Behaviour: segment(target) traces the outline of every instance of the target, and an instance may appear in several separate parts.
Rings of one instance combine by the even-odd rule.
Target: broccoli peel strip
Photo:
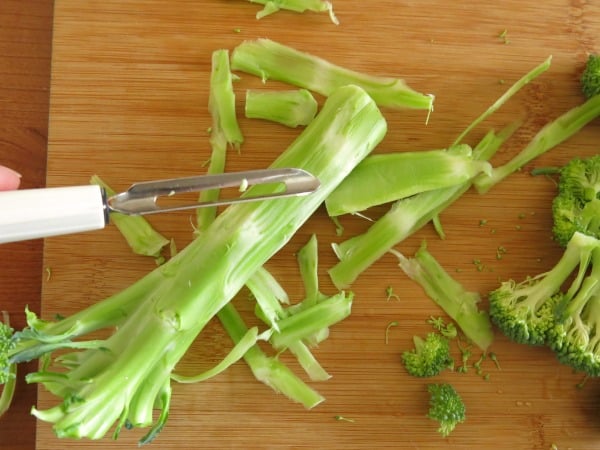
[[[363,271],[385,254],[394,246],[424,226],[471,187],[471,180],[466,183],[425,192],[395,202],[386,214],[373,223],[365,233],[350,238],[340,243],[333,243],[332,247],[339,260],[328,272],[335,286],[341,289],[349,287],[360,275]],[[507,127],[498,133],[490,131],[473,150],[474,159],[485,160],[490,159],[504,141],[514,132],[519,124],[514,124]]]
[[[103,342],[101,349],[88,349],[73,358],[74,366],[66,372],[69,382],[64,389],[61,403],[44,411],[33,409],[38,418],[55,423],[53,427],[58,436],[101,438],[115,421],[137,427],[149,426],[152,422],[152,412],[156,401],[163,407],[159,420],[150,431],[151,437],[165,424],[170,400],[170,373],[207,322],[234,296],[258,268],[283,246],[318,207],[335,186],[380,142],[386,131],[385,120],[368,94],[356,86],[346,86],[338,90],[326,101],[322,111],[308,127],[274,163],[272,167],[300,167],[317,176],[321,183],[320,189],[308,196],[232,205],[219,215],[208,229],[174,257],[137,282],[150,290],[130,288],[136,299],[125,296],[108,298],[107,306],[100,302],[78,313],[78,321],[68,320],[66,328],[91,331],[111,322],[119,324],[117,330]],[[53,329],[62,330],[61,322],[43,325],[43,334],[52,337]],[[29,346],[28,341],[19,341],[8,359],[17,358],[20,345]],[[90,311],[100,311],[107,316],[106,320],[90,315]],[[269,187],[253,185],[252,189],[266,192]]]
[[[482,172],[491,172],[491,165],[486,161],[474,159],[471,147],[465,144],[458,144],[447,149],[407,152],[386,153],[371,155],[359,164],[351,173],[332,193],[325,202],[330,217],[346,214],[352,214],[365,210],[370,207],[406,198],[419,193],[463,184]]]
[[[337,25],[340,24],[336,16],[335,16],[331,2],[322,0],[249,0],[250,2],[264,5],[264,8],[256,14],[256,18],[260,19],[276,12],[282,9],[302,13],[307,11],[318,12],[328,12],[332,22]]]
[[[246,92],[245,113],[246,118],[269,120],[286,126],[292,128],[308,125],[314,118],[318,109],[318,103],[311,93],[307,89],[288,90],[266,91],[254,89],[248,89]]]
[[[491,175],[481,174],[474,179],[473,183],[478,193],[485,193],[502,180],[523,167],[524,165],[555,147],[573,136],[589,123],[600,115],[600,95],[597,95],[581,104],[570,109],[544,126],[519,153],[504,164],[493,168]]]
[[[231,70],[245,72],[259,77],[264,81],[271,79],[277,80],[327,96],[331,94],[338,87],[350,84],[362,87],[375,101],[380,106],[399,108],[423,109],[429,111],[433,108],[434,96],[420,93],[409,87],[402,79],[376,76],[358,72],[334,64],[317,56],[297,50],[293,48],[265,38],[242,42],[234,49],[231,56]]]
[[[409,258],[394,250],[390,252],[398,257],[400,266],[405,273],[422,287],[429,297],[451,317],[471,341],[484,351],[490,346],[494,338],[491,321],[486,311],[479,308],[481,298],[478,293],[468,291],[457,281],[450,276],[428,250],[424,241],[413,257]]]

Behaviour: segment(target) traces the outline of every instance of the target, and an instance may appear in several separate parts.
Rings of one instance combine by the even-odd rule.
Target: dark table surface
[[[22,174],[22,188],[42,187],[45,182],[47,138],[53,14],[54,0],[1,0],[0,8],[0,164],[13,168]],[[37,310],[40,304],[42,265],[42,240],[0,245],[0,310],[9,312],[12,325],[17,329],[24,325],[23,307],[27,304]],[[18,450],[35,448],[35,421],[29,412],[36,399],[36,386],[23,383],[21,377],[10,411],[0,419],[0,445],[2,449]]]

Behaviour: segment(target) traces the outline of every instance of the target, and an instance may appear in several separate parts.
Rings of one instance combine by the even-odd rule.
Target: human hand
[[[0,165],[0,191],[14,190],[18,188],[20,184],[21,175],[17,172],[9,168]]]

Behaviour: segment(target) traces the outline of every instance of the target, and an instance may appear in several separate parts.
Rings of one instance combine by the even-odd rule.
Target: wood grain
[[[48,166],[48,185],[84,184],[96,172],[118,189],[137,181],[199,173],[209,154],[207,128],[211,125],[207,104],[211,52],[219,48],[232,49],[244,39],[267,37],[319,55],[344,66],[371,73],[404,78],[415,89],[436,94],[436,108],[428,126],[423,112],[384,110],[390,131],[377,151],[421,150],[445,147],[513,81],[552,54],[552,69],[528,86],[469,138],[472,144],[489,129],[521,118],[525,124],[494,161],[503,162],[520,149],[542,125],[581,101],[577,79],[589,51],[599,51],[600,7],[592,2],[546,1],[483,1],[474,6],[459,2],[382,0],[368,3],[351,0],[334,2],[341,24],[335,27],[326,15],[280,13],[256,22],[257,5],[239,1],[198,1],[62,0],[55,5]],[[398,361],[414,335],[429,331],[425,319],[441,311],[400,271],[391,256],[384,256],[352,286],[355,298],[352,316],[336,327],[315,354],[334,378],[315,386],[328,400],[308,412],[256,382],[242,363],[214,379],[194,386],[175,385],[169,424],[153,445],[162,448],[438,448],[443,445],[467,449],[516,448],[531,449],[599,447],[600,429],[597,419],[598,382],[592,379],[582,391],[575,387],[582,377],[561,366],[547,349],[516,346],[498,334],[492,349],[500,356],[501,370],[486,362],[491,380],[484,381],[471,370],[467,374],[447,373],[438,379],[451,381],[464,396],[469,418],[446,441],[436,434],[434,423],[425,417],[427,402],[425,380],[409,378]],[[448,238],[441,242],[428,226],[397,247],[410,255],[425,238],[433,255],[469,289],[485,293],[506,277],[518,279],[549,269],[561,251],[550,239],[550,203],[556,188],[547,178],[531,178],[526,170],[516,173],[484,197],[470,192],[441,215]],[[43,315],[68,314],[114,293],[153,268],[153,262],[132,256],[113,227],[100,232],[47,240],[44,265],[53,271],[43,286]],[[319,235],[323,291],[334,292],[325,272],[336,261],[328,245],[340,239],[321,210],[268,265],[296,300],[302,293],[293,254],[314,231]],[[240,154],[230,153],[227,170],[265,167],[299,132],[239,116],[246,141]],[[210,324],[181,364],[180,371],[190,372],[211,366],[230,346],[217,324]],[[527,167],[562,164],[575,155],[595,155],[600,131],[597,121],[571,140]],[[188,213],[151,217],[152,224],[183,247],[192,237]],[[38,423],[37,449],[81,448],[82,442],[56,442],[49,424]],[[135,444],[139,431],[124,432],[117,442],[106,439],[93,443],[94,448],[126,448]],[[260,85],[260,81],[244,75],[236,87],[240,109],[245,88]],[[347,237],[366,228],[367,222],[343,217]],[[384,344],[384,328],[395,319],[401,325],[391,330],[389,344]],[[392,286],[401,299],[386,301],[385,287]],[[41,389],[40,407],[51,406],[54,400]],[[244,292],[235,300],[247,314],[250,308]],[[501,261],[495,257],[499,245],[508,249]],[[476,270],[474,259],[482,261],[483,270]],[[335,421],[336,414],[354,421]]]
[[[14,168],[22,174],[22,188],[42,187],[45,181],[46,146],[47,139],[53,0],[33,0],[25,2],[18,0],[5,0],[0,3],[0,102],[0,163]],[[41,285],[42,247],[43,242],[39,240],[0,246],[0,309],[9,312],[13,327],[20,328],[25,325],[23,310],[26,304],[35,309],[40,309]],[[20,379],[11,409],[0,421],[0,448],[14,450],[27,450],[35,448],[35,435],[36,425],[29,408],[36,402],[36,387],[27,385]],[[35,369],[35,364],[29,364],[22,367],[22,373]]]

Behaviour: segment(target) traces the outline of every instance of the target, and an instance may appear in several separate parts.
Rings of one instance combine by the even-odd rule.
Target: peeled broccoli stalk
[[[276,12],[282,9],[302,13],[306,11],[321,12],[328,12],[332,22],[337,25],[339,22],[334,14],[331,2],[322,0],[249,0],[250,2],[265,5],[264,9],[257,13],[256,18],[260,19]]]
[[[575,233],[567,245],[561,257],[550,271],[528,278],[519,283],[512,280],[502,282],[500,286],[489,294],[489,313],[493,323],[509,338],[518,343],[534,345],[541,345],[546,343],[549,329],[554,325],[556,304],[564,284],[576,273],[576,277],[571,283],[568,291],[564,294],[566,299],[571,299],[578,289],[590,263],[592,252],[599,247],[600,241],[592,237],[579,233]]]
[[[335,286],[340,289],[347,288],[371,265],[390,250],[394,246],[427,224],[449,205],[462,196],[471,187],[471,181],[459,185],[425,192],[395,202],[387,213],[373,223],[365,233],[358,235],[338,244],[331,244],[339,260],[328,272]],[[515,130],[516,126],[509,126],[497,134],[493,132],[488,133],[474,150],[474,160],[489,160],[500,146]]]
[[[431,332],[424,339],[418,336],[413,336],[414,349],[406,351],[402,353],[402,361],[408,373],[413,376],[418,377],[433,377],[445,370],[453,367],[454,363],[450,351],[449,339],[440,334]]]
[[[576,134],[586,125],[600,115],[600,95],[591,98],[584,103],[569,110],[543,127],[524,148],[514,157],[505,164],[494,168],[491,175],[481,174],[474,179],[474,186],[480,194],[488,191],[495,185],[511,174],[520,169],[527,163],[545,153]]]
[[[371,155],[358,165],[354,171],[338,186],[326,200],[327,213],[331,216],[338,216],[343,214],[360,212],[370,207],[402,199],[427,191],[463,184],[482,171],[491,172],[491,166],[488,162],[473,159],[471,146],[463,144],[448,149],[413,152],[401,152]]]
[[[468,291],[457,281],[450,276],[427,249],[424,242],[412,258],[407,258],[398,252],[391,250],[398,257],[400,266],[405,273],[422,287],[429,297],[449,315],[469,339],[482,350],[485,351],[493,341],[494,337],[491,322],[486,311],[479,308],[481,300],[479,293]]]
[[[245,113],[246,117],[251,118],[269,120],[294,128],[307,125],[312,121],[317,112],[318,106],[317,102],[310,92],[304,88],[298,90],[270,91],[246,90]]]
[[[558,193],[552,203],[553,223],[553,234],[556,241],[564,247],[575,232],[580,232],[600,239],[600,155],[595,155],[586,159],[574,158],[559,170],[560,176],[558,183]]]
[[[211,155],[207,173],[212,174],[223,173],[225,168],[227,148],[231,146],[238,150],[243,142],[243,136],[237,120],[235,105],[235,94],[233,90],[229,61],[229,50],[222,49],[212,52],[208,108],[212,118],[212,125],[210,133]],[[197,209],[196,214],[198,232],[205,230],[215,218],[217,213],[217,207],[211,206]],[[201,191],[198,201],[203,202],[216,201],[221,193],[219,189]]]
[[[555,351],[560,362],[571,366],[576,370],[585,372],[587,375],[596,377],[600,375],[600,241],[598,246],[593,250],[590,263],[592,267],[588,274],[582,281],[574,295],[558,294],[556,301],[556,322],[548,331],[548,345]]]
[[[236,47],[232,53],[231,64],[232,69],[248,73],[262,78],[262,80],[273,79],[328,96],[338,87],[350,84],[360,86],[373,98],[378,105],[395,108],[408,108],[432,110],[434,96],[422,94],[407,86],[404,81],[400,79],[368,75],[335,65],[314,55],[300,51],[268,39],[258,39],[250,41],[245,41]]]
[[[439,426],[438,431],[443,437],[447,437],[455,428],[457,424],[462,423],[466,420],[466,408],[462,399],[456,390],[449,384],[444,383],[440,384],[429,384],[427,388],[430,395],[430,407],[428,413],[428,417],[438,422]]]
[[[583,94],[588,99],[599,94],[600,94],[600,55],[596,54],[590,54],[583,72],[582,73],[580,82]]]
[[[115,327],[114,333],[93,348],[69,354],[70,366],[62,372],[61,403],[44,411],[33,409],[33,415],[52,424],[57,436],[100,438],[117,422],[117,432],[124,425],[135,427],[152,427],[141,443],[152,439],[166,422],[171,395],[170,376],[173,369],[206,324],[271,256],[283,246],[349,172],[380,142],[386,132],[386,122],[369,95],[357,86],[346,86],[338,90],[326,101],[320,114],[273,164],[272,168],[299,167],[315,175],[321,181],[320,189],[308,196],[283,198],[276,201],[250,202],[231,205],[201,234],[173,258],[124,291],[58,322],[30,321],[30,329],[20,336],[15,334],[16,345],[4,359],[9,365],[19,359],[21,350],[29,351],[48,342],[66,341],[66,348],[71,341],[84,336],[79,331],[94,331],[108,326]],[[248,193],[272,193],[276,186],[259,185],[249,188]],[[162,411],[154,423],[153,412],[155,407]],[[48,381],[55,392],[60,387],[53,381]]]
[[[155,230],[145,218],[141,216],[128,216],[113,211],[110,215],[110,221],[117,227],[134,253],[145,256],[159,257],[162,250],[170,241]],[[97,175],[93,175],[90,180],[90,184],[95,184],[101,186],[105,191],[108,197],[115,195],[116,193],[110,186]]]

